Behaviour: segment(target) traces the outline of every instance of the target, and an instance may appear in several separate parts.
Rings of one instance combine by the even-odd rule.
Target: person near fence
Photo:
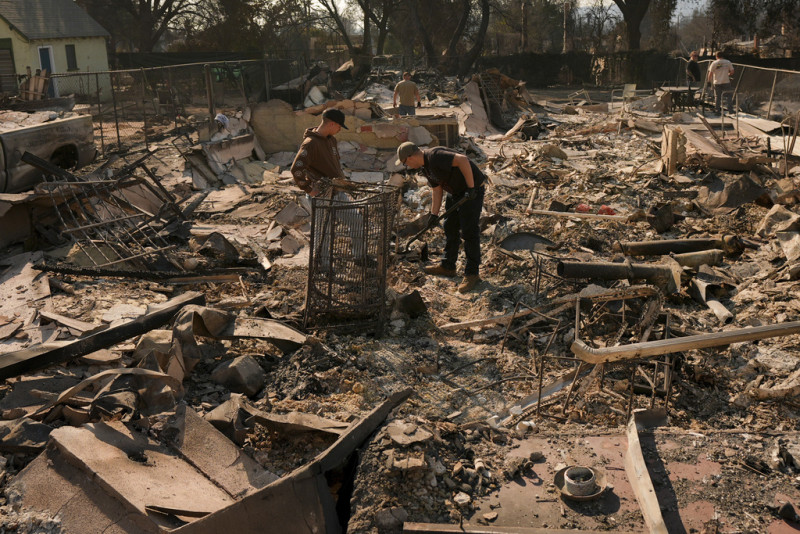
[[[398,110],[398,114],[402,116],[413,116],[416,112],[414,106],[415,99],[417,107],[421,107],[421,101],[419,91],[417,86],[411,79],[411,74],[408,72],[403,72],[403,80],[396,85],[393,94],[393,104]],[[397,102],[399,97],[400,103],[399,108]]]
[[[732,98],[732,89],[731,78],[734,74],[734,69],[733,65],[729,60],[725,59],[722,52],[718,51],[716,54],[716,60],[709,65],[707,76],[707,81],[712,83],[715,97],[715,111],[718,115],[721,113],[723,97],[726,101],[726,107],[729,113],[733,113]]]
[[[306,129],[302,142],[290,168],[290,171],[297,186],[308,194],[300,203],[311,214],[311,197],[326,197],[338,202],[353,202],[352,197],[344,191],[338,190],[332,183],[338,180],[347,180],[341,167],[337,141],[335,137],[343,128],[347,129],[344,112],[332,108],[324,111],[317,127]],[[340,210],[336,211],[351,237],[351,251],[356,260],[362,258],[364,251],[362,216],[356,208],[349,210]],[[323,223],[321,239],[317,243],[315,256],[318,260],[317,266],[324,271],[331,267],[330,248],[331,233],[336,222],[328,218]]]
[[[693,84],[698,84],[701,79],[701,74],[698,61],[699,56],[698,51],[692,51],[690,54],[689,60],[686,67],[687,82],[688,88],[691,91],[693,87]]]
[[[443,147],[421,149],[411,142],[404,142],[397,149],[397,164],[402,164],[411,169],[419,169],[426,178],[432,190],[432,200],[428,225],[432,226],[438,223],[444,192],[448,192],[444,209],[448,212],[443,223],[446,236],[445,255],[440,265],[425,267],[425,272],[432,275],[451,277],[456,276],[456,262],[463,237],[466,261],[463,279],[457,290],[463,293],[472,290],[480,281],[479,269],[481,261],[479,222],[484,200],[486,177],[473,161],[464,155]],[[462,199],[467,200],[456,209],[449,210]]]

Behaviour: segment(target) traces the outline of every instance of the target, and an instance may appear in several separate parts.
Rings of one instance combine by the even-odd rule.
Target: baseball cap
[[[337,109],[329,108],[322,113],[322,117],[337,123],[344,129],[348,129],[345,123],[345,116],[343,112]]]
[[[395,163],[397,165],[404,165],[405,160],[420,148],[412,142],[408,141],[399,145],[397,152],[397,159]]]

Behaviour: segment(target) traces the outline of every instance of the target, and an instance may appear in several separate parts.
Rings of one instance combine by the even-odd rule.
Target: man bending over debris
[[[445,256],[440,265],[425,267],[425,272],[432,275],[452,277],[456,275],[456,264],[462,237],[466,257],[465,276],[457,291],[464,293],[471,290],[480,282],[479,269],[481,259],[479,222],[484,199],[486,177],[476,164],[464,155],[443,147],[421,149],[411,142],[404,142],[397,148],[398,164],[402,164],[411,169],[421,169],[432,190],[432,199],[429,223],[430,227],[438,223],[444,190],[448,193],[445,207],[446,211],[464,197],[466,201],[457,209],[448,214],[443,224],[446,236]]]
[[[296,184],[311,197],[325,195],[339,201],[352,201],[352,197],[343,191],[336,191],[332,183],[336,180],[346,180],[341,167],[337,141],[334,136],[343,128],[347,129],[344,112],[332,108],[324,111],[319,126],[305,130],[303,140],[290,169]],[[352,252],[357,259],[362,257],[364,249],[363,236],[357,235],[362,226],[360,213],[356,210],[347,210],[341,214],[352,238]],[[331,220],[324,228],[321,244],[318,249],[320,253],[320,265],[324,270],[331,266],[328,255],[330,248]],[[304,206],[310,214],[310,203],[307,198]]]
[[[415,115],[414,101],[417,101],[417,107],[421,107],[421,101],[417,85],[411,79],[411,74],[408,72],[403,72],[403,81],[399,82],[395,87],[393,97],[393,104],[398,110],[398,114],[402,116],[404,115],[411,116]],[[400,99],[400,107],[397,106],[398,95]]]

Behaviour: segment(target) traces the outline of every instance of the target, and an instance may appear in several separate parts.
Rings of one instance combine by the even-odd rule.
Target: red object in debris
[[[587,204],[583,203],[577,205],[575,209],[576,212],[581,213],[587,213],[591,211],[591,209]]]
[[[610,207],[606,205],[602,205],[598,210],[598,214],[605,215],[616,215],[616,212]]]

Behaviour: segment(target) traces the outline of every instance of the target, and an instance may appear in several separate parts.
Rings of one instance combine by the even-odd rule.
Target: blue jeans
[[[410,106],[402,105],[402,104],[398,106],[398,111],[399,115],[404,116],[413,116],[416,114],[414,105]]]
[[[479,225],[484,199],[485,185],[477,189],[478,194],[476,198],[463,204],[459,209],[447,216],[443,225],[446,236],[445,257],[440,265],[448,269],[455,269],[460,246],[463,237],[464,249],[466,258],[465,275],[478,275],[481,261],[480,242],[480,229]],[[463,195],[455,196],[447,194],[445,211],[459,200]]]

